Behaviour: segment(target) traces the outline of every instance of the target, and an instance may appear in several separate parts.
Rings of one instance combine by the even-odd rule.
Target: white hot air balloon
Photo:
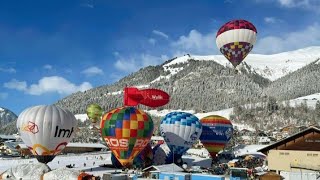
[[[195,116],[189,113],[183,112],[172,112],[168,114],[162,119],[162,120],[160,124],[160,130],[161,136],[163,136],[168,146],[172,152],[176,155],[182,156],[199,138],[201,134],[202,130],[202,126],[198,118]]]
[[[54,105],[40,105],[25,109],[19,116],[17,122],[17,127],[23,141],[33,154],[37,158],[39,162],[46,163],[52,161],[57,154],[61,152],[72,139],[76,133],[77,125],[77,121],[74,115],[70,111],[66,110]]]

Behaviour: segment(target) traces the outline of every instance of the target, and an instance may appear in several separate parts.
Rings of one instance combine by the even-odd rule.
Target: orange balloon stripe
[[[215,124],[228,124],[232,125],[232,123],[228,120],[213,120],[209,119],[211,120],[205,119],[201,120],[201,123],[206,124],[206,123]]]

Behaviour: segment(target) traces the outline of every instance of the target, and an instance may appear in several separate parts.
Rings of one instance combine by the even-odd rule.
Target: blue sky
[[[0,106],[7,108],[18,114],[24,109],[30,106],[42,104],[50,104],[74,92],[112,83],[144,66],[159,64],[173,57],[188,53],[200,55],[219,54],[215,41],[215,35],[220,26],[232,19],[245,19],[251,21],[258,29],[258,39],[252,53],[270,54],[312,46],[320,45],[320,1],[316,0],[195,0],[188,1],[182,0],[141,1],[121,0],[114,1],[104,0],[57,0],[45,1],[39,0],[27,1],[7,0],[1,2],[0,11]]]

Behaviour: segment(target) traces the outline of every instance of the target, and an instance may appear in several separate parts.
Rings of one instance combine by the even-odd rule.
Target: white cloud
[[[282,6],[291,8],[291,7],[306,6],[310,6],[310,1],[308,0],[278,0],[278,1]]]
[[[186,52],[196,54],[214,54],[218,52],[216,45],[216,33],[209,33],[204,35],[199,32],[196,30],[191,30],[188,36],[180,36],[180,38],[176,41],[171,43],[171,46],[176,49],[177,52]]]
[[[0,92],[0,100],[3,100],[7,98],[8,97],[8,93]]]
[[[276,2],[282,7],[287,8],[298,8],[308,10],[317,11],[315,12],[320,12],[319,10],[320,6],[320,1],[318,0],[254,0],[257,2],[273,3]]]
[[[18,90],[23,91],[27,90],[27,83],[24,81],[19,81],[15,79],[13,79],[9,82],[4,83],[4,87],[11,89],[15,89]]]
[[[156,35],[160,36],[166,39],[170,38],[169,37],[168,35],[162,32],[157,30],[153,30],[152,32]]]
[[[99,68],[95,66],[91,66],[93,67],[90,67],[82,71],[81,73],[86,74],[84,75],[88,76],[103,75],[103,71]]]
[[[52,65],[47,64],[43,66],[44,69],[51,70],[53,68]]]
[[[121,58],[119,59],[118,59],[114,65],[116,69],[117,68],[119,70],[127,72],[133,72],[137,70],[138,70],[139,66],[136,61],[136,60],[132,58],[126,59]]]
[[[129,72],[134,72],[140,69],[141,68],[151,65],[158,65],[168,59],[168,56],[164,55],[161,55],[161,57],[155,56],[148,54],[143,54],[133,57],[126,58],[122,57],[119,54],[119,58],[114,65],[117,69],[122,71]]]
[[[274,23],[278,20],[274,17],[265,17],[264,20],[266,23]]]
[[[26,82],[24,81],[18,81],[14,79],[4,84],[4,87],[11,89],[15,89],[18,90],[23,91],[28,94],[35,95],[41,95],[45,93],[55,92],[61,94],[70,94],[79,91],[84,91],[92,88],[91,84],[87,82],[83,82],[82,84],[78,85],[76,85],[67,80],[62,77],[56,76],[51,76],[49,77],[44,77],[38,81],[38,84],[32,84],[28,87]]]
[[[320,25],[316,23],[315,24],[308,26],[306,29],[299,31],[287,33],[279,34],[279,36],[269,36],[261,38],[253,49],[255,53],[266,53],[264,54],[276,53],[303,48],[309,46],[315,46],[320,44]]]
[[[16,70],[13,68],[1,68],[0,66],[0,72],[11,73],[16,73]]]
[[[150,44],[155,45],[156,44],[156,40],[152,38],[151,37],[148,41]]]

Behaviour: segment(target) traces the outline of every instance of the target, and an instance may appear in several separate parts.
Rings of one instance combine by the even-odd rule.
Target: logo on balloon
[[[232,129],[230,128],[229,127],[225,133],[226,137],[229,139],[232,135]]]
[[[30,132],[34,134],[38,133],[39,131],[38,125],[37,125],[33,122],[29,121],[28,124],[23,125],[23,126],[22,130],[25,131]]]
[[[128,148],[129,144],[129,140],[128,139],[124,139],[108,138],[104,138],[106,143],[109,146],[107,147],[114,148]],[[144,148],[149,142],[149,140],[148,139],[142,140],[144,139],[137,139],[134,145],[134,148]]]

